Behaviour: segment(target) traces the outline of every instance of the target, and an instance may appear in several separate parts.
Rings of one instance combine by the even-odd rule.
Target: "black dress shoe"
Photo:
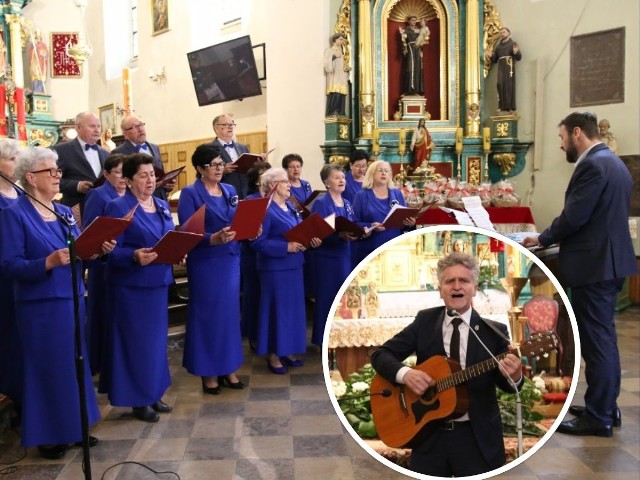
[[[159,413],[170,413],[172,410],[172,408],[161,400],[159,400],[156,402],[151,406],[153,410]]]
[[[558,432],[572,435],[587,436],[612,437],[612,430],[611,426],[599,425],[593,423],[585,417],[578,417],[574,419],[560,423],[560,424],[557,430]]]
[[[89,446],[92,447],[96,446],[98,444],[99,440],[97,437],[89,435]],[[80,442],[76,442],[72,445],[75,447],[82,447],[82,443],[80,440]]]
[[[205,378],[201,376],[202,385],[202,389],[203,393],[208,394],[215,395],[219,395],[221,394],[221,390],[220,385],[214,386],[216,387],[208,387],[206,384]]]
[[[151,423],[159,421],[159,416],[157,412],[153,410],[152,406],[144,406],[142,407],[134,407],[132,408],[134,416],[138,419],[142,421]]]
[[[226,376],[219,376],[218,378],[218,382],[219,386],[227,387],[233,389],[239,390],[245,388],[245,384],[241,381],[235,382],[231,382],[228,376],[224,375]]]
[[[621,427],[621,414],[620,410],[617,406],[612,412],[611,418],[613,427]],[[574,415],[574,416],[578,417],[582,416],[585,411],[585,406],[570,406],[568,410],[570,414]]]
[[[43,458],[53,460],[61,459],[65,454],[67,450],[67,445],[53,445],[49,446],[39,445],[38,448],[39,455]]]

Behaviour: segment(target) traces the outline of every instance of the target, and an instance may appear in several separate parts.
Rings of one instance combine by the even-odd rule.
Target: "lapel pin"
[[[479,326],[477,325],[474,327],[475,331],[479,331]]]

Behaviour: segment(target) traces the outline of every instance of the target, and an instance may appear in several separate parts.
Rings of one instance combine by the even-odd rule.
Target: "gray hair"
[[[344,169],[341,165],[337,164],[325,164],[322,168],[320,174],[321,180],[324,184],[325,183],[333,172],[339,172],[344,173]]]
[[[261,176],[260,183],[261,190],[264,195],[268,194],[271,189],[270,184],[275,182],[277,177],[281,176],[287,179],[287,173],[285,169],[276,167],[265,171]]]
[[[80,113],[76,115],[74,122],[76,127],[82,125],[85,120],[90,117],[94,118],[99,119],[94,113],[87,111]]]
[[[479,276],[479,266],[476,258],[468,254],[459,252],[453,252],[447,256],[440,259],[437,264],[437,275],[438,281],[440,284],[444,270],[452,266],[461,265],[470,270],[476,284]]]
[[[19,145],[17,141],[13,139],[6,138],[2,138],[0,141],[0,158],[5,158],[9,159],[18,155],[20,151]]]
[[[57,161],[58,157],[57,153],[53,150],[42,147],[32,147],[23,149],[20,153],[17,161],[15,175],[23,187],[28,186],[28,183],[25,178],[25,174],[32,171],[37,170],[39,165],[49,160]]]

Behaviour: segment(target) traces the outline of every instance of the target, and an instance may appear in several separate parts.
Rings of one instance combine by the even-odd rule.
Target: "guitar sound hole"
[[[436,398],[437,396],[437,392],[435,388],[433,387],[429,387],[421,396],[421,400],[425,403],[429,403],[433,402]]]

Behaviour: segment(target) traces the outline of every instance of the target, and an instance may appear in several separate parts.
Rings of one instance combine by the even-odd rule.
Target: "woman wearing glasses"
[[[205,204],[205,234],[202,242],[191,251],[186,259],[189,285],[189,299],[183,365],[191,374],[201,376],[203,393],[217,395],[221,393],[221,386],[237,389],[245,388],[235,373],[243,363],[242,341],[240,327],[240,246],[234,239],[235,235],[229,226],[235,214],[238,201],[238,194],[233,186],[221,182],[224,166],[220,150],[216,145],[206,144],[197,147],[192,157],[192,164],[196,171],[196,182],[182,189],[178,209],[180,224],[190,218],[201,206]]]
[[[109,322],[108,327],[108,345],[105,352],[106,363],[101,369],[100,393],[108,393],[110,402],[113,406],[132,407],[134,416],[141,421],[150,422],[158,421],[160,413],[166,413],[172,410],[161,398],[170,384],[170,377],[167,353],[168,305],[168,286],[173,282],[171,265],[152,263],[158,256],[151,249],[167,231],[173,230],[174,226],[168,203],[152,195],[156,187],[156,182],[152,157],[138,152],[125,158],[122,167],[122,174],[128,187],[124,195],[113,200],[106,205],[105,215],[121,219],[135,207],[132,223],[118,239],[118,244],[107,260],[106,280],[108,285]]]
[[[52,202],[59,190],[61,173],[56,164],[57,154],[49,149],[36,147],[21,152],[16,169],[16,175],[26,191],[39,201],[23,195],[10,207],[3,210],[0,219],[0,261],[4,272],[13,278],[16,319],[22,344],[24,365],[22,415],[22,443],[25,447],[38,445],[40,456],[51,459],[63,458],[68,444],[81,441],[80,403],[75,373],[74,350],[74,288],[82,300],[84,293],[80,264],[77,265],[77,285],[72,285],[71,259],[67,242],[69,231],[76,237],[79,232],[70,208]],[[85,377],[86,403],[89,425],[94,424],[100,417],[86,359],[86,352],[82,352],[85,359]],[[105,242],[101,249],[106,254],[113,249],[114,242]],[[80,320],[84,318],[83,301],[79,305]],[[98,441],[92,437],[91,445]]]
[[[390,240],[402,234],[404,230],[413,228],[415,224],[415,217],[405,220],[403,229],[387,229],[381,224],[395,204],[405,206],[405,200],[400,190],[394,187],[391,168],[388,162],[378,160],[372,163],[368,168],[363,181],[363,190],[356,195],[353,206],[356,218],[360,225],[374,227],[370,236],[353,243],[352,258],[353,266],[356,265],[375,249]]]
[[[89,361],[92,375],[99,373],[104,360],[104,342],[106,342],[107,302],[107,285],[105,281],[105,258],[84,263],[88,270],[87,287],[87,334],[89,350]],[[106,205],[112,200],[125,194],[126,183],[122,175],[122,165],[125,155],[114,153],[107,158],[104,165],[103,175],[106,180],[103,184],[88,191],[86,197],[83,218],[83,227],[87,228],[96,217],[105,215]]]
[[[262,175],[261,186],[264,193],[273,191],[273,196],[262,227],[262,233],[251,245],[257,252],[257,268],[259,273],[261,292],[256,352],[261,355],[267,355],[267,367],[274,374],[286,374],[286,366],[298,367],[303,365],[303,361],[295,356],[306,352],[306,319],[303,280],[304,246],[297,242],[289,242],[283,234],[301,222],[299,214],[288,200],[291,194],[291,189],[286,170],[279,168],[271,168]],[[313,238],[310,245],[314,248],[320,246],[321,242],[318,238]]]

